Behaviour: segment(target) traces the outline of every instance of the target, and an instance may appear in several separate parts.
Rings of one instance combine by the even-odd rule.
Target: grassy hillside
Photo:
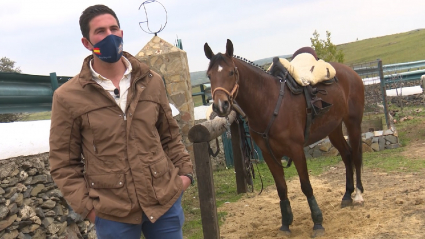
[[[345,56],[345,64],[349,65],[353,63],[357,63],[374,61],[379,58],[381,59],[384,65],[388,64],[406,62],[421,60],[425,60],[425,28],[412,31],[362,40],[339,45],[337,47],[338,49],[342,49]]]

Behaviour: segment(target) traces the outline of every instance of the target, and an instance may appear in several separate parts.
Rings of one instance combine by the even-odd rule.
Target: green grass
[[[353,63],[369,62],[374,61],[378,58],[382,60],[383,64],[388,64],[406,62],[421,60],[425,60],[425,29],[421,29],[407,32],[361,40],[344,44],[338,45],[337,48],[343,51],[345,58],[344,64],[349,65]]]
[[[202,98],[201,96],[193,96],[194,107],[195,107],[203,105]],[[192,95],[193,93],[197,93],[201,92],[200,87],[201,86],[194,86],[196,87],[192,87]]]
[[[20,121],[28,121],[45,120],[50,120],[51,116],[51,111],[46,111],[48,112],[43,112],[29,113],[24,115]]]

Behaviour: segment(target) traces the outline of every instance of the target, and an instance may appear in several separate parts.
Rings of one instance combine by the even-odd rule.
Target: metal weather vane
[[[165,27],[167,24],[167,12],[165,8],[159,1],[153,0],[149,0],[145,1],[140,5],[139,10],[143,6],[145,12],[146,20],[146,21],[139,22],[139,25],[141,29],[145,32],[149,34],[155,34],[156,37],[157,35],[157,33],[161,32]],[[145,5],[150,3],[157,3],[161,5],[165,12],[165,23],[163,27],[162,23],[158,31],[152,31],[149,26],[149,20],[147,11]],[[146,23],[147,29],[148,30],[143,29],[142,24],[143,24]]]

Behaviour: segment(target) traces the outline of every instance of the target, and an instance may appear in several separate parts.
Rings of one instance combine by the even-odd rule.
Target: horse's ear
[[[208,44],[209,43],[205,43],[204,46],[204,51],[207,58],[210,59],[214,56],[214,54]]]
[[[227,39],[226,50],[226,55],[230,57],[233,57],[233,54],[234,50],[233,45],[231,41],[232,40]]]

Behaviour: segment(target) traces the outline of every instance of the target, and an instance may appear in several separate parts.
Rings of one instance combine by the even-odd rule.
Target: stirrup
[[[312,103],[314,113],[314,117],[318,117],[325,114],[325,113],[329,111],[329,110],[332,105],[333,104],[328,103],[324,101],[320,98],[314,100],[312,100],[311,105]],[[317,106],[318,105],[320,106]]]

